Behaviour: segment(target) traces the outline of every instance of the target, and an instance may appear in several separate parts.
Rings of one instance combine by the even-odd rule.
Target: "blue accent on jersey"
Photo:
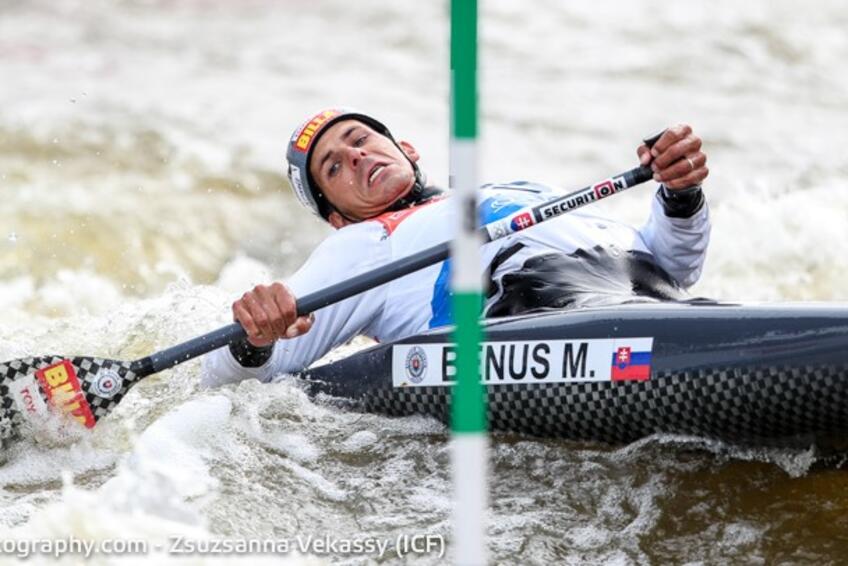
[[[443,264],[435,283],[431,303],[431,307],[432,317],[429,323],[429,329],[452,324],[451,307],[450,280],[451,270],[451,260],[447,259]]]
[[[486,198],[478,203],[478,218],[481,226],[501,219],[525,207],[545,201],[550,195],[551,190],[543,185],[519,181],[508,185],[484,185],[481,189],[488,193],[497,193]],[[451,311],[450,281],[451,273],[450,260],[445,260],[435,282],[431,304],[432,317],[428,327],[433,328],[452,324]]]

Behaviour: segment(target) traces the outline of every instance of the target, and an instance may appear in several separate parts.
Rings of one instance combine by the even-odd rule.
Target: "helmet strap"
[[[395,212],[416,206],[424,203],[442,194],[443,190],[434,186],[426,186],[422,183],[423,177],[416,170],[416,179],[411,189],[402,197],[398,199],[388,207],[382,211],[376,216],[389,212]],[[335,212],[350,223],[357,223],[369,220],[374,217],[359,219],[352,218],[327,201],[331,212]]]
[[[442,189],[434,186],[425,186],[423,182],[423,177],[416,169],[416,179],[411,190],[402,197],[397,200],[384,210],[384,212],[394,212],[422,204],[443,193]]]

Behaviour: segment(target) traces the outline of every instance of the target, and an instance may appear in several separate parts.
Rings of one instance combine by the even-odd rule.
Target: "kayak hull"
[[[682,304],[629,305],[537,314],[485,321],[485,345],[481,352],[489,425],[492,430],[541,436],[615,443],[629,442],[657,433],[693,435],[737,443],[777,446],[832,446],[841,442],[848,434],[848,305],[741,305],[695,302]],[[424,414],[448,422],[453,377],[450,373],[450,327],[365,350],[337,362],[314,368],[303,374],[313,391],[355,400],[364,410],[398,416]],[[617,359],[637,357],[626,344],[643,344],[649,341],[648,366],[618,371],[626,379],[615,379]],[[612,378],[587,376],[588,358],[607,359],[591,352],[612,344]],[[411,383],[424,366],[433,385]],[[582,359],[576,354],[585,343],[588,354]],[[565,348],[564,357],[544,354]],[[575,367],[583,371],[567,375]],[[602,362],[595,362],[600,375]]]

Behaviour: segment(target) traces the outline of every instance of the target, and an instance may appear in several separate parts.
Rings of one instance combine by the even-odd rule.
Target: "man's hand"
[[[701,184],[710,172],[706,166],[707,156],[701,151],[702,140],[692,132],[692,128],[687,124],[680,124],[667,129],[650,150],[643,144],[636,150],[642,166],[650,164],[654,174],[654,180],[662,183],[670,190],[682,189]]]
[[[282,283],[276,282],[268,286],[258,285],[232,304],[233,318],[242,325],[247,333],[249,342],[254,346],[261,347],[271,344],[278,339],[294,338],[309,331],[314,321],[314,315],[297,317],[295,295]]]

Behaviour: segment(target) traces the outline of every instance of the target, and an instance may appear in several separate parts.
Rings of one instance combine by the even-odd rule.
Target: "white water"
[[[447,179],[447,4],[440,2],[109,1],[4,1],[0,7],[0,360],[56,352],[133,359],[228,323],[230,301],[250,285],[292,273],[328,230],[295,207],[281,174],[284,144],[293,126],[318,107],[341,103],[374,112],[424,154],[423,168],[440,185]],[[481,2],[482,174],[485,180],[532,179],[576,188],[634,165],[638,138],[669,124],[686,120],[703,137],[712,174],[706,186],[715,227],[707,269],[693,293],[727,299],[845,301],[848,266],[848,35],[848,13],[834,0],[799,9],[797,2],[512,2]],[[191,537],[397,536],[401,534],[449,534],[448,449],[442,425],[426,420],[351,414],[310,400],[293,384],[246,384],[209,393],[197,389],[199,364],[193,361],[142,383],[90,434],[18,444],[0,468],[1,537],[137,537],[156,542],[181,533]],[[500,437],[493,445],[491,555],[501,563],[738,561],[833,560],[845,547],[846,481],[837,473],[808,473],[809,454],[742,451],[689,439],[655,439],[621,448]],[[645,219],[651,190],[637,189],[600,205],[606,212],[633,222]],[[375,558],[290,554],[287,559],[358,563]],[[102,563],[130,560],[100,555]],[[803,510],[827,508],[817,518]]]

